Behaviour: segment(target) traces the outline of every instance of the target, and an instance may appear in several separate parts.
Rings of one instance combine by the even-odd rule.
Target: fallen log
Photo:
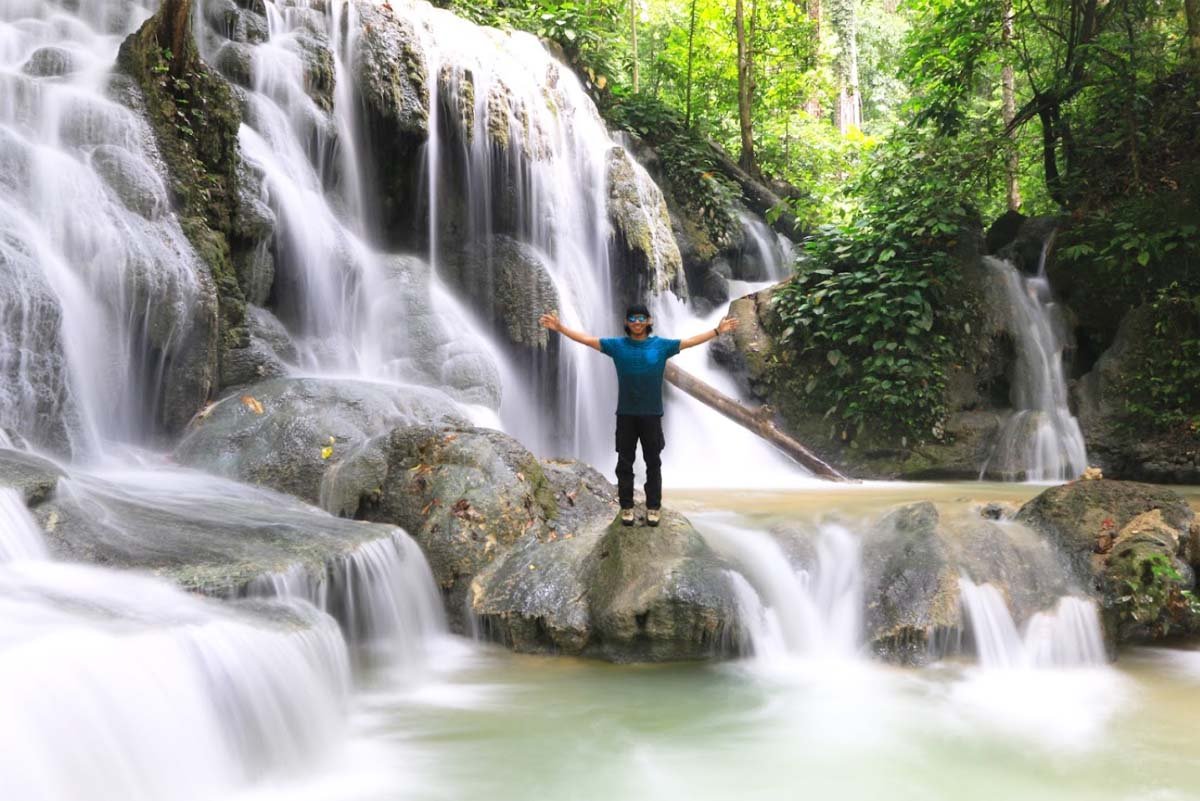
[[[668,361],[665,371],[665,380],[756,434],[820,477],[831,480],[846,481],[850,480],[818,457],[793,438],[775,426],[766,407],[754,410],[731,398]]]

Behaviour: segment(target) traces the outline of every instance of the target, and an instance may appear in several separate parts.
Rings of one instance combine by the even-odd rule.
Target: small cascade
[[[1060,308],[1053,298],[1045,270],[1045,260],[1051,240],[1047,240],[1042,250],[1037,276],[1025,276],[1011,263],[988,257],[984,260],[998,276],[1005,289],[1005,307],[1016,348],[1016,361],[1010,398],[1014,411],[1005,422],[991,454],[981,470],[981,476],[998,475],[1005,478],[1039,481],[1062,481],[1078,477],[1087,466],[1086,447],[1079,423],[1069,410],[1063,356],[1069,333]]]
[[[977,585],[964,575],[959,582],[962,602],[980,663],[984,668],[1019,669],[1081,667],[1107,664],[1107,656],[1097,609],[1093,602],[1073,596],[1062,597],[1053,611],[1043,611],[1032,616],[1020,633],[1000,591],[990,584]]]
[[[9,488],[0,488],[0,563],[21,559],[41,559],[46,557],[46,550],[41,530],[26,507],[20,492]]]
[[[88,798],[92,801],[197,801],[219,797],[261,776],[309,766],[339,740],[350,683],[346,649],[334,621],[306,605],[263,604],[245,610],[191,596],[159,580],[85,566],[27,561],[0,566],[0,755],[6,797],[26,799]]]
[[[739,255],[739,259],[734,271],[735,276],[746,281],[763,281],[775,283],[783,280],[792,274],[795,251],[794,243],[783,235],[774,231],[758,216],[743,211],[738,214],[745,236],[745,243]]]
[[[761,661],[800,657],[808,659],[851,660],[859,657],[862,637],[863,583],[860,543],[849,531],[838,525],[824,524],[817,535],[815,560],[811,568],[796,569],[775,539],[763,532],[738,526],[717,518],[697,519],[697,527],[708,545],[735,565],[738,572],[729,575],[752,653]]]
[[[407,534],[398,530],[390,537],[369,542],[328,564],[324,574],[315,576],[299,565],[283,572],[267,574],[252,581],[245,591],[248,596],[304,599],[338,619],[350,644],[352,655],[374,664],[413,666],[423,661],[425,644],[433,637],[446,633],[448,629],[440,599],[431,571],[419,547]]]

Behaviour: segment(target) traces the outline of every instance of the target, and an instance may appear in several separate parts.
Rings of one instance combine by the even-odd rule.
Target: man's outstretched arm
[[[681,341],[680,346],[681,350],[705,343],[713,339],[720,333],[726,333],[735,329],[738,324],[737,318],[725,317],[720,322],[716,328],[688,338]]]
[[[562,324],[555,312],[540,315],[539,322],[543,327],[553,331],[557,331],[570,339],[601,351],[600,339],[589,334],[571,329]]]

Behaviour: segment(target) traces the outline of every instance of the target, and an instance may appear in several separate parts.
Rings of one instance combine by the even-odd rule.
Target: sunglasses
[[[645,315],[637,314],[635,315],[631,315],[626,318],[627,322],[632,323],[645,323],[649,321],[649,317]]]

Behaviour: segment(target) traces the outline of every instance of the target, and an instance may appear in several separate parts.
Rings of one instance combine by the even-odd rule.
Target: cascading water
[[[22,495],[16,489],[0,488],[0,563],[17,559],[34,559],[43,558],[46,552],[40,529],[25,505]]]
[[[1025,276],[1009,262],[987,257],[986,262],[1003,283],[1009,324],[1016,346],[1016,359],[1011,396],[1014,411],[1005,422],[991,454],[981,470],[981,475],[998,475],[1008,479],[1061,481],[1078,477],[1087,466],[1086,447],[1078,421],[1069,410],[1063,359],[1068,330],[1059,306],[1054,302],[1045,270],[1045,259],[1052,240],[1047,240],[1041,253],[1037,276]]]
[[[750,281],[759,281],[778,282],[791,275],[795,256],[795,247],[791,240],[770,228],[757,216],[744,212],[738,214],[744,233],[746,242],[740,255],[742,263],[733,271],[739,278]]]
[[[1105,664],[1108,660],[1095,602],[1072,596],[1062,597],[1053,611],[1038,612],[1030,618],[1021,634],[1000,591],[991,584],[976,585],[964,575],[959,582],[962,603],[981,667],[1007,669],[1096,666]]]
[[[99,455],[105,441],[136,441],[152,433],[164,417],[162,388],[169,378],[176,392],[200,401],[208,391],[195,369],[210,334],[215,304],[211,283],[171,211],[161,165],[149,127],[135,110],[136,94],[124,81],[111,79],[110,68],[121,40],[153,11],[154,1],[117,3],[98,0],[64,3],[19,0],[0,5],[0,268],[0,423],[36,443],[83,457]]]
[[[158,580],[89,567],[29,560],[0,566],[0,761],[7,797],[51,800],[74,798],[111,801],[214,798],[262,774],[307,765],[339,739],[349,683],[347,653],[334,621],[307,606],[264,605],[253,614],[190,596]]]
[[[766,533],[739,526],[717,517],[697,518],[696,525],[710,547],[736,565],[738,572],[729,574],[739,605],[739,616],[750,638],[749,647],[758,659],[769,662],[791,658],[849,660],[859,657],[862,635],[863,585],[860,543],[848,530],[836,524],[822,524],[816,540],[814,564],[809,568],[795,568],[776,540]]]
[[[403,532],[398,531],[389,538],[368,542],[328,565],[324,574],[316,576],[299,565],[281,573],[267,574],[256,579],[247,587],[247,595],[254,597],[296,598],[306,600],[330,614],[341,623],[355,657],[365,658],[372,663],[413,667],[422,664],[426,646],[431,639],[448,631],[445,617],[431,571],[419,547]]]

